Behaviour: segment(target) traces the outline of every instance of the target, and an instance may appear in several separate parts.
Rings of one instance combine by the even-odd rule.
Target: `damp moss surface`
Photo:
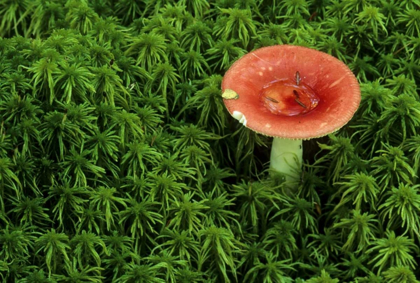
[[[420,0],[414,0],[107,0],[1,0],[0,5],[0,281],[5,282],[113,282],[117,283],[202,282],[300,283],[361,282],[419,282],[420,234],[420,103],[417,84],[420,78]],[[304,142],[304,167],[300,178],[293,185],[293,190],[268,170],[272,139],[245,128],[227,112],[223,102],[220,85],[224,74],[237,59],[255,49],[278,44],[289,44],[309,47],[331,54],[349,66],[360,83],[362,99],[359,109],[347,125],[334,134]]]

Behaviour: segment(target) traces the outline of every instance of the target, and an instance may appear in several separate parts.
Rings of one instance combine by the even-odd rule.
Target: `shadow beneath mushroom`
[[[304,140],[303,143],[303,159],[304,163],[310,164],[314,164],[315,162],[315,155],[318,159],[327,153],[324,153],[320,152],[320,148],[318,144],[319,143],[325,144],[329,142],[329,137],[327,136],[323,136],[325,137],[316,138],[309,140]]]

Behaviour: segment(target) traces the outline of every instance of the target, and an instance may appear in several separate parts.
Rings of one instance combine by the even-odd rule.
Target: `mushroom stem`
[[[294,140],[278,138],[274,138],[272,146],[270,161],[270,166],[273,170],[285,175],[286,182],[297,182],[300,178],[302,162],[302,156],[303,152],[302,147],[302,140]]]

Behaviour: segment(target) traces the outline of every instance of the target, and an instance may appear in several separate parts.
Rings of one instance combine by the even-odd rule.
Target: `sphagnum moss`
[[[418,110],[420,2],[416,0],[393,1],[377,0],[248,0],[198,0],[184,1],[162,0],[53,0],[49,1],[7,0],[0,3],[0,276],[2,282],[271,282],[418,282],[420,206],[418,189],[420,116]],[[294,196],[283,189],[282,180],[268,175],[268,139],[247,130],[230,118],[221,98],[220,83],[225,72],[237,59],[256,48],[276,44],[293,44],[310,47],[329,53],[348,64],[361,83],[362,99],[360,108],[348,126],[327,138],[309,142],[311,150],[304,153],[305,166]]]

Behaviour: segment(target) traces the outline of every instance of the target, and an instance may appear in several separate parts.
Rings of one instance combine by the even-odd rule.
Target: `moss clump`
[[[351,0],[250,0],[246,1],[100,0],[4,0],[0,4],[0,279],[5,282],[306,282],[416,282],[420,275],[416,258],[420,256],[420,193],[418,180],[420,156],[419,48],[420,22],[419,1]],[[220,89],[222,76],[235,60],[251,50],[275,44],[292,44],[311,47],[328,53],[347,63],[361,83],[362,101],[360,108],[348,126],[331,136],[307,142],[304,159],[308,160],[294,195],[286,192],[281,179],[267,173],[270,138],[253,133],[232,119],[224,107]]]

